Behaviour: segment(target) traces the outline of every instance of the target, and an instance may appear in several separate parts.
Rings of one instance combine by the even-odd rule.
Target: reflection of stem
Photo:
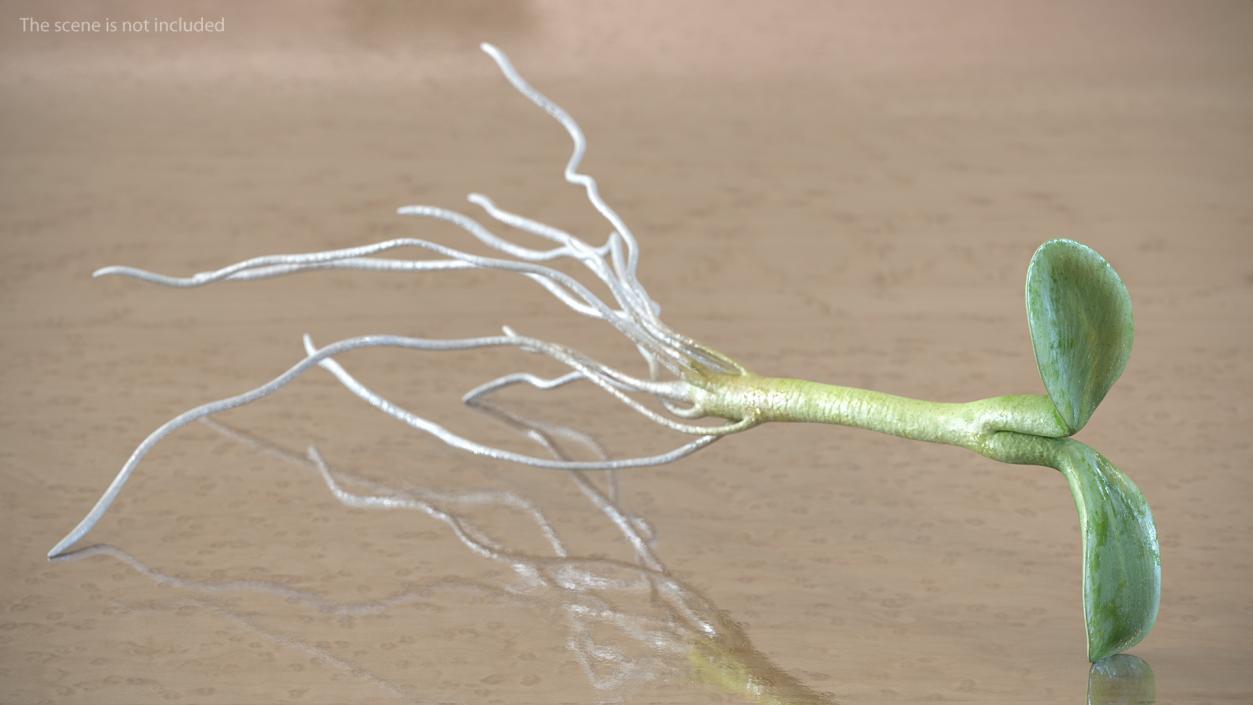
[[[754,702],[764,705],[804,705],[832,702],[829,697],[810,688],[793,676],[775,665],[753,646],[740,627],[724,620],[720,625],[720,634],[715,638],[700,639],[694,642],[689,654],[689,660],[695,677],[720,689],[743,696]]]

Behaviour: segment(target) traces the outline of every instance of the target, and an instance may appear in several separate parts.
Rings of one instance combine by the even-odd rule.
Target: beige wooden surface
[[[683,10],[539,3],[488,9],[348,3],[217,9],[209,4],[3,5],[0,134],[0,702],[722,702],[739,699],[692,680],[687,657],[651,649],[619,627],[571,619],[567,592],[521,591],[511,570],[470,553],[444,525],[416,513],[351,510],[336,503],[314,472],[199,425],[180,431],[152,453],[89,542],[115,545],[167,579],[104,555],[49,564],[43,554],[89,507],[143,435],[183,409],[260,384],[300,358],[302,332],[321,342],[374,332],[443,337],[495,334],[501,324],[577,344],[615,364],[632,364],[628,347],[549,300],[539,286],[501,274],[384,275],[328,273],[183,291],[88,276],[96,266],[124,263],[184,275],[260,254],[341,247],[406,235],[465,245],[466,237],[448,225],[393,216],[395,206],[417,202],[462,209],[468,191],[600,241],[608,229],[559,174],[569,148],[559,129],[510,90],[475,44],[496,40],[531,80],[579,118],[592,143],[587,166],[643,242],[642,277],[674,328],[727,352],[753,369],[948,401],[1039,390],[1021,303],[1024,267],[1039,242],[1062,235],[1092,244],[1117,267],[1134,297],[1138,339],[1127,372],[1081,435],[1136,480],[1152,504],[1162,540],[1164,589],[1158,628],[1133,652],[1153,667],[1159,703],[1247,703],[1253,694],[1250,438],[1253,361],[1253,3],[863,5],[686,3]],[[620,476],[623,505],[655,528],[657,553],[671,573],[743,630],[740,656],[838,702],[1077,703],[1089,679],[1084,653],[1077,518],[1063,479],[1049,469],[1002,466],[967,453],[835,427],[759,427],[674,465]],[[315,444],[333,466],[388,484],[441,492],[511,492],[540,506],[575,554],[631,562],[629,546],[566,476],[462,456],[381,416],[316,372],[263,403],[222,416],[223,422],[298,453]],[[368,351],[343,359],[368,382],[460,431],[525,451],[508,430],[458,407],[461,392],[509,370],[556,371],[530,355]],[[592,432],[618,455],[677,443],[591,391],[509,394],[524,410]],[[225,16],[223,36],[38,36],[19,32],[16,17]],[[547,545],[526,514],[479,507],[460,511],[515,551],[541,554]],[[644,594],[605,593],[621,619],[666,620],[669,613]],[[274,592],[278,585],[336,604],[408,597],[352,616]],[[591,645],[619,650],[624,677],[579,666]]]

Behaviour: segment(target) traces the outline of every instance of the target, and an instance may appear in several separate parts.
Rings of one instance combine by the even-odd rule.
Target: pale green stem
[[[967,403],[934,403],[870,391],[793,379],[746,376],[707,376],[694,381],[697,405],[708,414],[735,420],[813,422],[853,426],[918,440],[956,445],[1004,463],[1050,466],[1066,476],[1079,513],[1084,552],[1084,603],[1089,659],[1094,661],[1139,642],[1149,632],[1156,618],[1160,595],[1160,553],[1151,512],[1139,489],[1107,459],[1069,436],[1070,431],[1048,397],[1040,395],[1001,396]]]
[[[696,401],[707,414],[737,420],[750,416],[757,422],[776,421],[826,423],[868,429],[910,439],[956,445],[1008,463],[1051,465],[1053,444],[1032,442],[1032,438],[1060,438],[1070,435],[1048,396],[1041,395],[1008,395],[964,403],[931,402],[862,389],[813,382],[799,379],[763,377],[749,374],[740,376],[711,376],[701,381]]]

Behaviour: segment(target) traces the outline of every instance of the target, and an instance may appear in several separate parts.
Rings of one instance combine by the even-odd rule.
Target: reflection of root
[[[498,505],[518,510],[527,514],[540,530],[556,555],[566,557],[567,551],[551,523],[539,508],[530,501],[509,491],[491,491],[444,493],[418,489],[407,492],[419,500],[434,504],[443,503],[464,506]],[[245,431],[237,429],[212,419],[204,419],[201,423],[227,437],[262,453],[287,462],[321,471],[323,470],[306,455],[300,455],[267,441],[260,439]],[[388,494],[396,493],[384,485],[348,472],[338,472],[340,478],[377,493]],[[322,476],[327,480],[329,473]]]
[[[439,492],[423,489],[399,490],[348,472],[333,470],[313,448],[304,457],[256,436],[215,421],[204,422],[216,431],[258,451],[317,472],[337,501],[353,508],[417,512],[444,524],[467,549],[484,559],[507,566],[524,581],[509,588],[450,578],[429,581],[402,592],[370,601],[337,601],[315,593],[264,580],[201,581],[172,575],[151,567],[114,545],[97,545],[66,554],[65,560],[107,555],[161,585],[204,595],[247,593],[271,595],[337,617],[380,615],[403,605],[436,607],[431,600],[439,593],[472,594],[506,600],[524,608],[547,612],[555,606],[567,631],[567,646],[594,688],[608,693],[674,676],[686,666],[697,680],[762,703],[813,703],[828,702],[758,653],[740,628],[697,591],[674,578],[653,551],[647,521],[630,514],[582,472],[569,474],[587,500],[623,534],[636,562],[570,555],[548,517],[532,501],[507,491]],[[509,508],[529,518],[547,539],[551,555],[537,555],[513,550],[457,512],[459,508],[487,505]],[[593,439],[565,428],[532,421],[481,400],[475,407],[533,439],[558,458],[570,457],[562,443],[574,443],[596,456],[604,455]],[[234,611],[207,599],[195,601],[284,645],[316,656],[330,665],[396,693],[400,689],[367,670],[295,638],[270,631]],[[648,596],[653,612],[627,611],[615,604],[615,596]]]

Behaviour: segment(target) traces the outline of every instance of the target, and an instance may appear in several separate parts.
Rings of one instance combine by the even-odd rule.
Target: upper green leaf
[[[1027,274],[1026,299],[1029,326],[1038,366],[1047,391],[1058,413],[1073,434],[1083,427],[1125,367],[1132,347],[1134,327],[1130,297],[1118,274],[1102,256],[1086,245],[1071,240],[1058,239],[1045,242],[1032,257]]]

